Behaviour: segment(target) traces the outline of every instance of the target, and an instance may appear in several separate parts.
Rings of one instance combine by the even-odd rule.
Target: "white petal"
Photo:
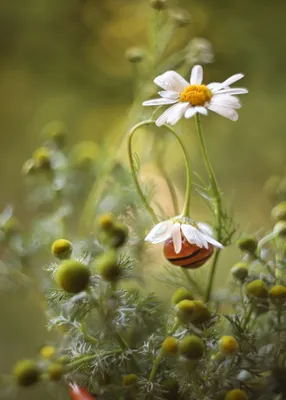
[[[182,243],[181,228],[181,224],[178,222],[173,223],[172,234],[174,249],[176,254],[180,253],[180,252],[182,248]]]
[[[213,231],[212,227],[208,224],[203,222],[199,222],[198,224],[197,222],[197,225],[200,231],[201,231],[205,234],[209,236],[213,236]]]
[[[183,115],[184,115],[185,111],[189,105],[189,103],[178,103],[174,105],[168,109],[157,119],[156,124],[157,126],[161,126],[166,123],[172,125],[176,124]]]
[[[143,106],[149,106],[164,105],[168,105],[176,103],[177,101],[176,99],[172,99],[160,98],[158,99],[153,99],[143,102]]]
[[[244,94],[248,93],[248,90],[245,88],[225,88],[217,91],[211,90],[216,94],[228,94],[233,95]]]
[[[159,91],[158,93],[161,97],[171,99],[178,99],[179,97],[179,93],[175,91],[171,91],[167,90],[168,91]]]
[[[183,91],[185,87],[189,85],[187,81],[180,75],[177,72],[173,71],[168,71],[163,74],[159,76],[154,79],[154,83],[159,86],[166,90],[175,91],[179,93]]]
[[[233,121],[237,121],[238,117],[238,116],[237,112],[233,109],[228,107],[223,106],[214,104],[210,104],[208,107],[208,109],[217,113],[222,116],[227,118]]]
[[[230,77],[220,84],[224,87],[227,87],[234,83],[235,82],[243,78],[244,76],[243,74],[239,73],[237,74],[236,74]]]
[[[203,115],[208,115],[208,112],[206,108],[202,106],[196,106],[195,108],[197,113],[199,113]]]
[[[218,248],[219,248],[223,249],[225,247],[222,244],[217,241],[212,237],[207,235],[203,235],[205,240],[209,243]]]
[[[221,88],[221,83],[217,82],[213,82],[207,85],[207,86],[211,91],[215,91]]]
[[[169,238],[171,237],[172,232],[173,222],[169,220],[161,222],[153,227],[147,236],[146,235],[145,241],[155,244],[163,242]]]
[[[189,119],[189,118],[193,117],[196,114],[197,110],[196,112],[196,107],[194,107],[190,106],[185,112],[185,118]]]
[[[204,233],[203,235],[198,229],[191,225],[186,224],[182,224],[181,227],[183,233],[185,237],[190,244],[194,244],[200,247],[203,247],[208,248],[208,244],[204,237]]]
[[[203,70],[202,66],[198,65],[195,65],[192,69],[191,75],[190,82],[192,85],[197,84],[201,84],[203,80]]]
[[[239,101],[236,97],[226,94],[219,94],[219,91],[218,93],[214,95],[211,99],[210,104],[215,104],[233,108],[237,109],[241,108],[241,105]]]

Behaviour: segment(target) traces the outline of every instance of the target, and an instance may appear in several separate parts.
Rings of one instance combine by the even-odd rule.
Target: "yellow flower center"
[[[208,87],[204,85],[194,84],[196,85],[190,85],[186,87],[180,95],[179,101],[182,102],[188,102],[193,106],[202,106],[207,102],[209,102],[212,96],[212,93]]]

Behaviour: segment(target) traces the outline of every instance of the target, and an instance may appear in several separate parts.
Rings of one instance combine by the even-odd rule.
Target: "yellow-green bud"
[[[172,304],[175,305],[182,301],[183,300],[193,300],[193,296],[191,294],[186,288],[182,287],[178,289],[177,289],[173,295],[171,301]]]
[[[168,5],[168,0],[150,0],[150,3],[151,7],[159,11],[162,10],[166,9]]]
[[[23,386],[30,386],[38,382],[40,377],[40,371],[35,361],[31,360],[23,360],[18,362],[17,363],[13,369],[13,374],[16,381],[18,385]]]
[[[89,268],[80,262],[75,260],[66,260],[61,264],[56,272],[55,277],[56,281],[62,289],[69,293],[78,293],[86,289],[89,284],[90,276],[91,274]]]
[[[165,339],[162,345],[162,351],[167,355],[176,355],[178,352],[178,340],[175,338],[171,336]]]
[[[126,227],[122,224],[118,222],[115,222],[113,227],[107,234],[107,238],[109,242],[112,247],[117,248],[121,247],[126,241],[128,236],[128,231]]]
[[[190,322],[194,324],[199,324],[207,321],[211,317],[210,313],[208,309],[202,301],[198,300],[183,300],[177,304],[175,308],[177,315],[178,318],[181,322],[186,323]]]
[[[22,169],[22,174],[25,176],[29,176],[33,175],[36,171],[36,168],[35,163],[33,159],[29,159],[23,164]]]
[[[235,354],[238,351],[239,347],[237,340],[232,336],[222,336],[219,342],[219,348],[222,354],[228,356]]]
[[[274,233],[277,233],[278,236],[282,238],[285,238],[286,236],[286,220],[281,220],[277,222],[274,227],[273,230]]]
[[[255,280],[246,285],[245,291],[247,296],[262,299],[264,299],[268,297],[268,289],[266,283],[261,280]]]
[[[59,239],[55,241],[52,246],[52,254],[56,257],[60,259],[67,259],[71,256],[73,248],[71,242],[65,239]]]
[[[67,364],[70,362],[70,357],[66,355],[62,355],[64,356],[59,357],[57,361],[58,364],[64,364],[62,365]]]
[[[144,58],[144,53],[142,49],[137,47],[131,47],[126,50],[125,56],[127,60],[131,63],[137,63],[141,62]]]
[[[272,209],[271,214],[272,218],[277,222],[282,220],[286,221],[286,201],[285,201],[278,204]]]
[[[99,216],[97,221],[100,228],[106,231],[109,231],[113,229],[114,225],[114,219],[112,215],[110,214],[104,214]]]
[[[203,343],[202,339],[197,336],[193,335],[189,335],[184,338],[179,344],[179,349],[180,355],[181,355],[191,360],[197,360],[203,357],[205,349],[204,343]]]
[[[286,287],[282,285],[275,285],[269,290],[269,294],[270,300],[274,303],[278,304],[282,304],[286,302]]]
[[[234,278],[242,282],[247,278],[249,271],[249,264],[244,262],[240,262],[236,264],[231,268],[231,272]]]
[[[48,366],[47,371],[48,376],[49,380],[55,381],[59,381],[64,373],[64,369],[63,365],[59,364],[52,364]]]
[[[33,157],[35,163],[35,167],[38,169],[45,170],[50,170],[51,168],[51,157],[50,150],[47,148],[43,147],[38,149],[34,152]]]
[[[42,357],[48,360],[50,360],[55,355],[56,351],[55,347],[53,346],[45,346],[41,349],[40,353]]]
[[[248,400],[248,396],[247,396],[246,392],[240,389],[234,389],[232,390],[227,392],[225,398],[225,400]]]
[[[128,374],[123,377],[123,386],[125,387],[129,387],[136,384],[138,381],[138,376],[135,374]]]
[[[104,279],[108,281],[114,281],[118,279],[120,275],[121,271],[121,270],[118,264],[117,257],[115,251],[111,250],[98,256],[95,261],[95,265],[99,273],[102,277]]]
[[[240,249],[241,250],[252,254],[256,252],[257,246],[258,243],[256,238],[254,236],[250,235],[247,235],[243,237],[239,239],[238,238],[237,244]]]

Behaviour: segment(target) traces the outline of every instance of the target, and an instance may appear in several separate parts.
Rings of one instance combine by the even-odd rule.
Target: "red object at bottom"
[[[191,269],[197,268],[203,265],[212,255],[214,250],[212,245],[208,242],[208,248],[201,248],[195,244],[191,244],[184,238],[182,238],[182,247],[181,251],[177,254],[175,252],[172,238],[165,241],[164,247],[164,255],[167,260],[171,263],[175,265],[180,266],[184,268]]]
[[[72,400],[96,400],[96,398],[89,393],[86,388],[82,387],[80,387],[76,384],[75,383],[71,383],[70,385],[69,383],[69,394]]]

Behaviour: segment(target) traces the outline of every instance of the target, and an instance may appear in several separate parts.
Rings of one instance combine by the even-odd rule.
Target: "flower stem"
[[[164,353],[162,349],[163,348],[161,348],[158,354],[153,363],[153,364],[149,377],[149,381],[153,381],[154,378],[156,373],[161,360],[163,357]]]
[[[216,220],[216,224],[217,240],[221,242],[222,224],[222,211],[221,196],[220,192],[214,172],[210,162],[201,128],[201,123],[200,118],[197,113],[195,117],[197,132],[198,136],[202,155],[204,160],[205,165],[209,176],[210,182],[212,188],[214,199],[214,209]],[[207,303],[210,299],[213,287],[215,274],[220,253],[220,249],[216,249],[215,255],[213,261],[211,268],[210,276],[206,293],[206,301]]]

